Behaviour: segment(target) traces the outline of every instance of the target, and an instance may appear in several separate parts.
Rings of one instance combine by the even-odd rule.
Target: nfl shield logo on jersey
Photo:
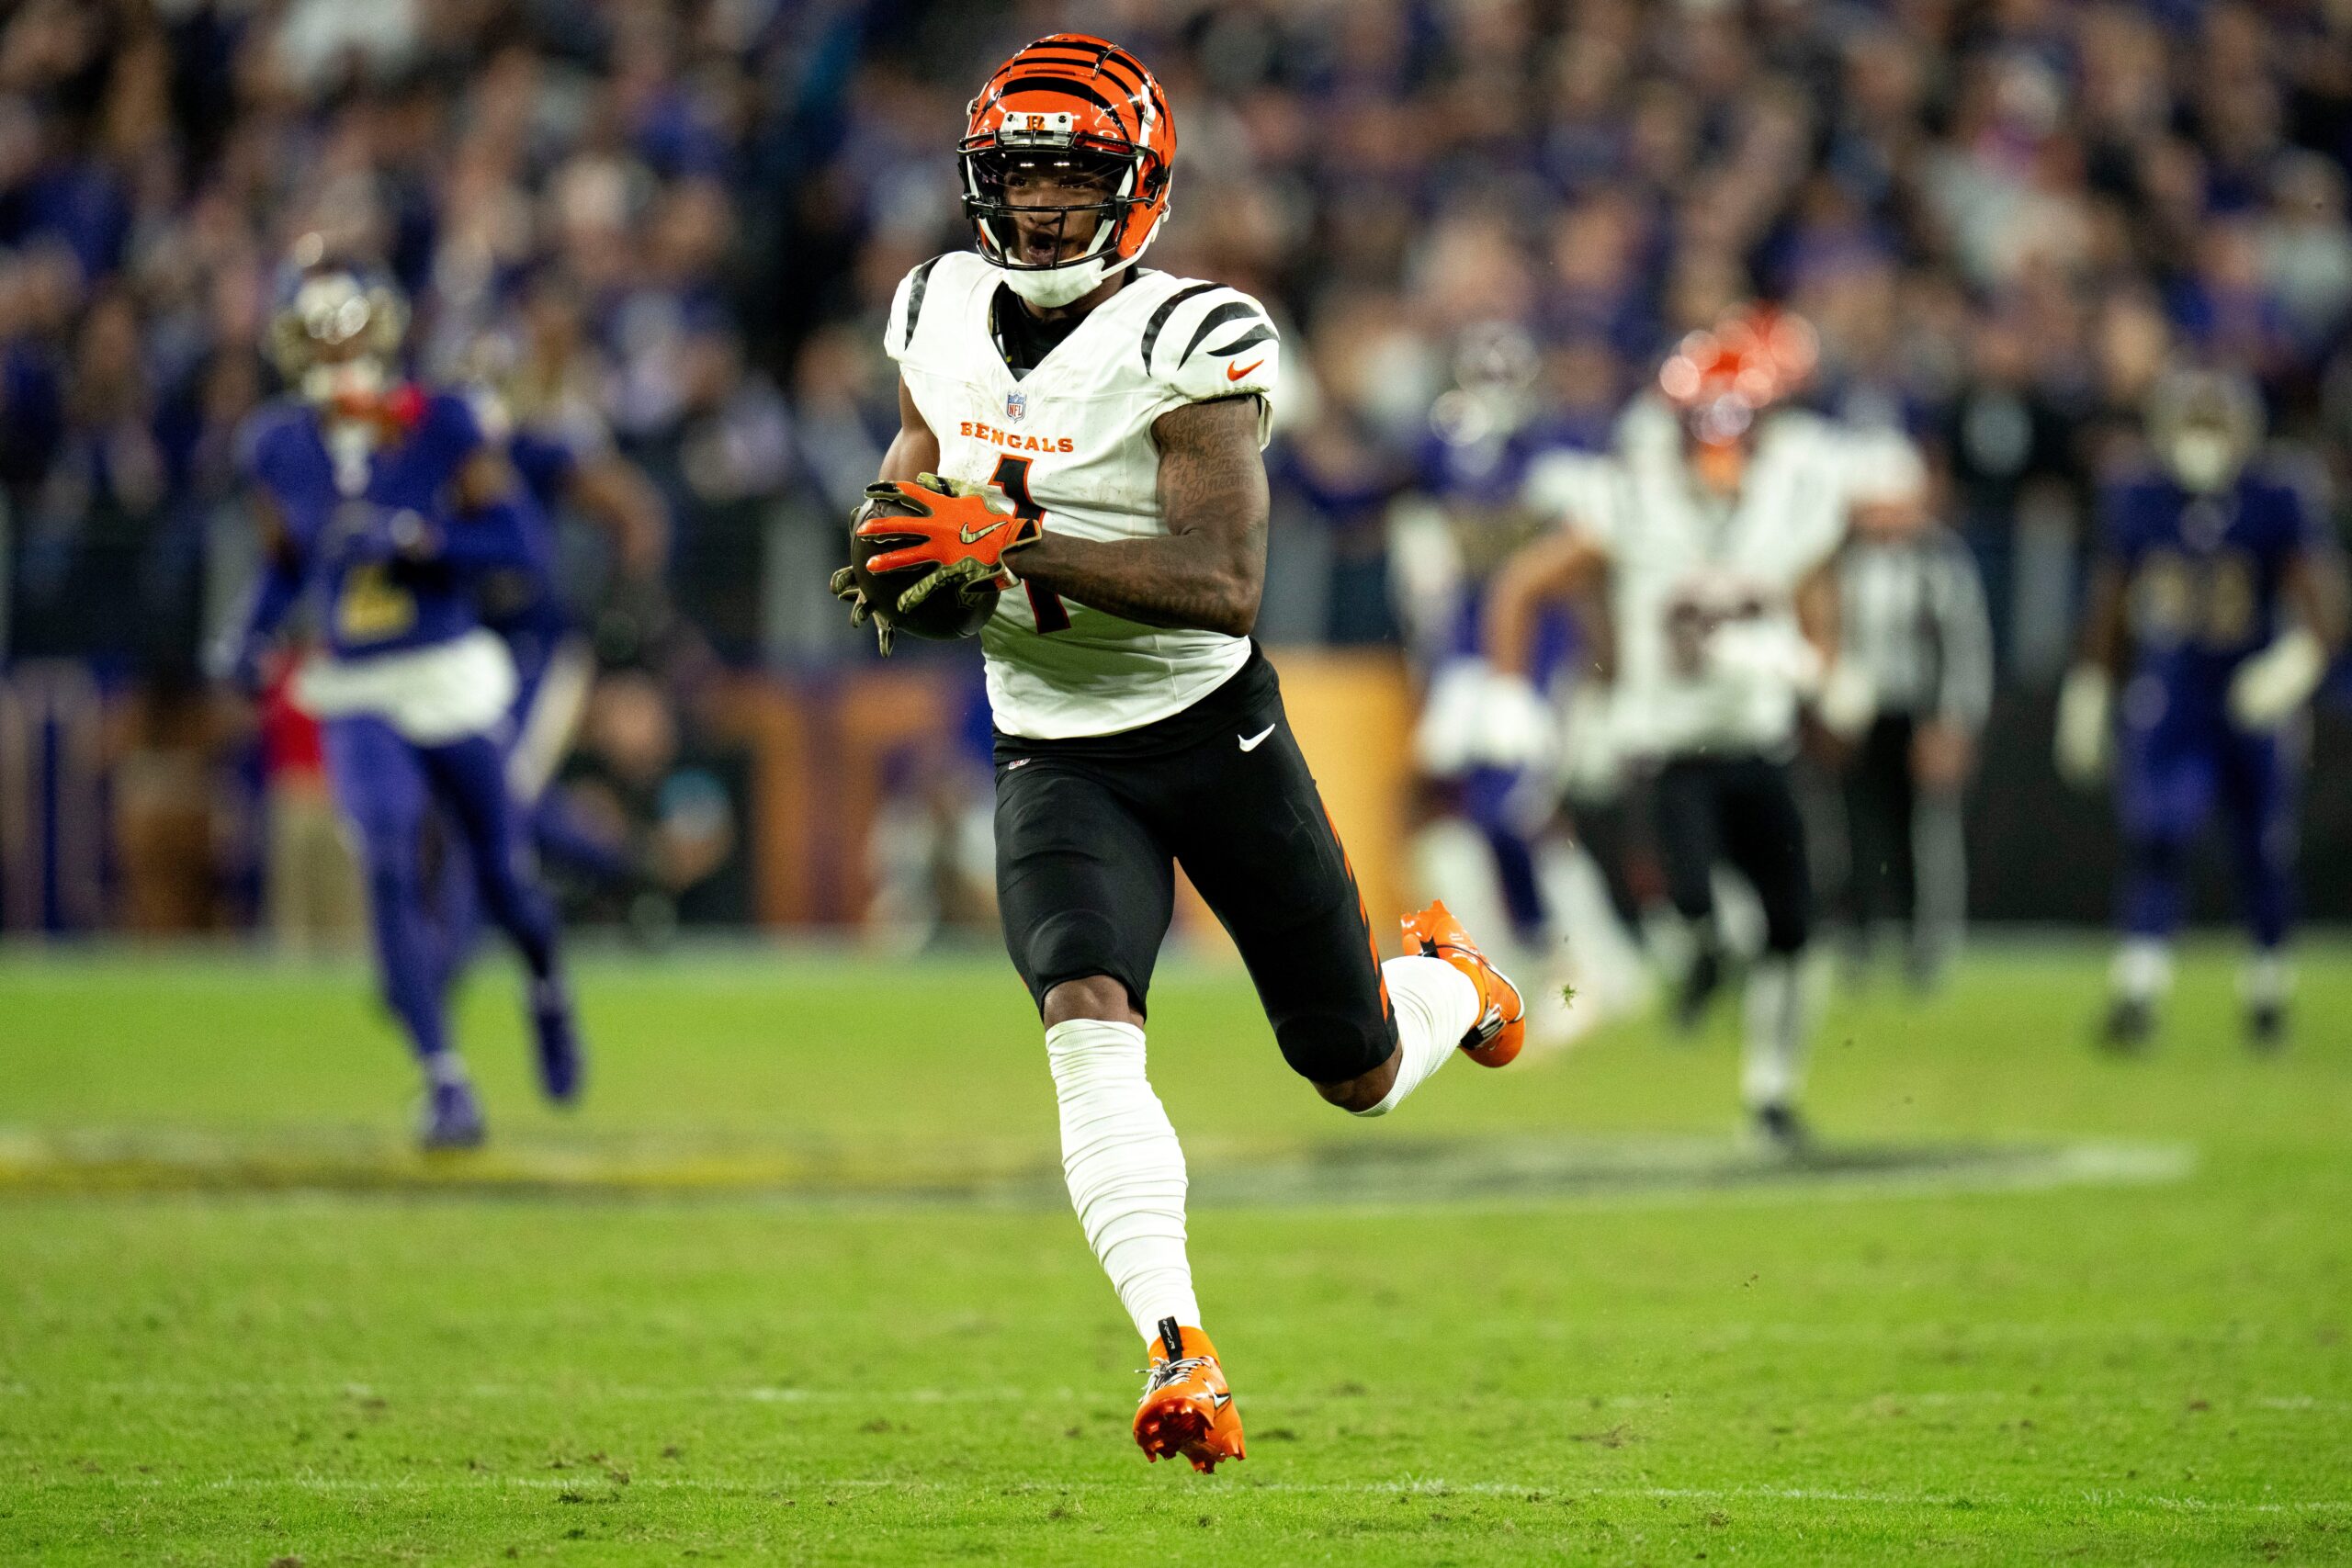
[[[1006,414],[1009,421],[1019,422],[1024,419],[1028,401],[1025,391],[1012,391],[1007,394],[1005,401]]]

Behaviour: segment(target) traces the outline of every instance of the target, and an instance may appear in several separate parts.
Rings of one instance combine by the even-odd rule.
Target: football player
[[[233,655],[237,674],[250,685],[277,630],[300,601],[311,600],[325,645],[296,675],[295,701],[322,720],[331,783],[364,854],[380,986],[389,1007],[407,1031],[427,1081],[420,1139],[429,1149],[475,1145],[484,1136],[481,1113],[448,1035],[440,957],[424,905],[420,833],[436,807],[462,838],[482,906],[516,945],[530,974],[528,1008],[543,1088],[558,1102],[577,1093],[582,1058],[549,903],[525,871],[501,739],[516,683],[510,655],[476,619],[472,578],[526,558],[526,526],[504,456],[486,440],[465,397],[402,380],[398,357],[407,312],[391,287],[356,269],[322,261],[314,244],[298,266],[286,305],[272,320],[270,347],[295,394],[259,410],[244,433],[243,450],[266,547],[264,570]]]
[[[972,102],[958,156],[978,249],[925,260],[903,279],[888,317],[886,347],[900,367],[900,423],[876,489],[922,515],[871,517],[856,525],[872,536],[921,538],[868,562],[876,571],[933,567],[899,601],[994,583],[1005,589],[981,635],[995,739],[997,879],[1007,948],[1040,1010],[1059,1109],[1066,1177],[1081,1225],[1153,1359],[1132,1430],[1149,1458],[1182,1455],[1202,1472],[1243,1454],[1242,1427],[1195,1297],[1185,1246],[1183,1154],[1146,1073],[1146,1017],[1153,964],[1171,918],[1174,868],[1180,863],[1237,942],[1288,1064],[1330,1102],[1358,1115],[1387,1114],[1457,1052],[1498,1067],[1521,1049],[1522,1001],[1440,904],[1405,920],[1406,956],[1385,964],[1348,863],[1284,715],[1273,669],[1250,637],[1262,590],[1269,505],[1262,454],[1283,344],[1261,304],[1233,288],[1137,266],[1168,211],[1176,135],[1159,84],[1131,53],[1100,39],[1065,33],[1038,39],[1003,62]],[[834,581],[856,621],[889,622],[893,605],[867,604],[846,569]]]
[[[1531,494],[1563,527],[1514,557],[1494,586],[1487,654],[1504,677],[1525,672],[1537,606],[1606,584],[1606,617],[1615,641],[1611,744],[1656,769],[1649,791],[1669,898],[1685,929],[1681,1017],[1694,1021],[1720,983],[1724,965],[1711,878],[1719,859],[1744,875],[1763,907],[1766,950],[1747,974],[1743,1094],[1757,1131],[1781,1150],[1801,1150],[1805,1134],[1796,1105],[1811,1011],[1801,960],[1812,931],[1811,892],[1801,820],[1789,777],[1801,697],[1849,733],[1869,721],[1870,693],[1836,658],[1834,555],[1845,535],[1855,465],[1849,439],[1821,419],[1780,404],[1810,370],[1812,333],[1798,319],[1755,310],[1688,335],[1660,371],[1657,391],[1628,408],[1611,457],[1551,456],[1530,477]]]
[[[2112,484],[2102,497],[2102,540],[2087,603],[2079,659],[2061,690],[2055,759],[2065,778],[2090,788],[2116,759],[2115,803],[2127,852],[2117,912],[2123,937],[2112,964],[2104,1042],[2125,1051],[2146,1043],[2171,978],[2170,944],[2181,919],[2187,857],[2217,804],[2225,817],[2254,951],[2241,976],[2247,1040],[2263,1050],[2283,1043],[2291,979],[2285,958],[2296,853],[2300,716],[2345,636],[2344,574],[2304,491],[2254,461],[2261,438],[2259,403],[2244,380],[2207,371],[2177,371],[2158,384],[2146,423],[2156,467]]]

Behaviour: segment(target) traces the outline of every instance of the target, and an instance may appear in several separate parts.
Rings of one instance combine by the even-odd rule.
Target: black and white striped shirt
[[[1840,642],[1846,657],[1858,660],[1874,682],[1881,712],[1951,721],[1973,731],[1981,727],[1990,707],[1993,681],[1993,646],[1982,584],[1973,557],[1956,533],[1932,524],[1918,535],[1894,541],[1854,537],[1840,561],[1841,605]]]

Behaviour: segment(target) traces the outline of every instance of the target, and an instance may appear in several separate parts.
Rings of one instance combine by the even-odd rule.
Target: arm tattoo
[[[1017,574],[1080,604],[1147,625],[1246,635],[1255,624],[1263,581],[1269,512],[1267,483],[1258,444],[1259,400],[1253,395],[1185,405],[1162,416],[1152,427],[1160,453],[1159,496],[1168,536],[1114,541],[1090,541],[1057,535],[1048,518],[1045,538],[1008,558]]]

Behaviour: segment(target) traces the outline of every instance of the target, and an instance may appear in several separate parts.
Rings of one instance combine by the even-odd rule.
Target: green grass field
[[[1058,1192],[1050,1085],[1019,987],[993,957],[889,969],[842,955],[706,954],[582,966],[583,1008],[598,1051],[590,1105],[566,1119],[534,1105],[504,976],[476,984],[464,1031],[493,1118],[491,1151],[430,1163],[404,1151],[409,1071],[354,970],[283,970],[225,957],[0,959],[0,1561],[14,1562],[1295,1562],[2352,1561],[2352,951],[2308,953],[2296,1049],[2260,1062],[2237,1047],[2226,953],[2192,958],[2159,1052],[2125,1064],[2085,1048],[2101,970],[2091,947],[2041,944],[1975,957],[1945,997],[1916,1009],[1893,990],[1835,1006],[1816,1061],[1823,1169],[1775,1172],[1736,1151],[1731,1020],[1691,1046],[1633,1027],[1495,1075],[1458,1063],[1387,1122],[1352,1122],[1287,1076],[1244,984],[1227,971],[1171,969],[1154,999],[1154,1075],[1192,1156],[1195,1272],[1248,1419],[1251,1458],[1210,1478],[1140,1461],[1125,1436],[1141,1355]]]

